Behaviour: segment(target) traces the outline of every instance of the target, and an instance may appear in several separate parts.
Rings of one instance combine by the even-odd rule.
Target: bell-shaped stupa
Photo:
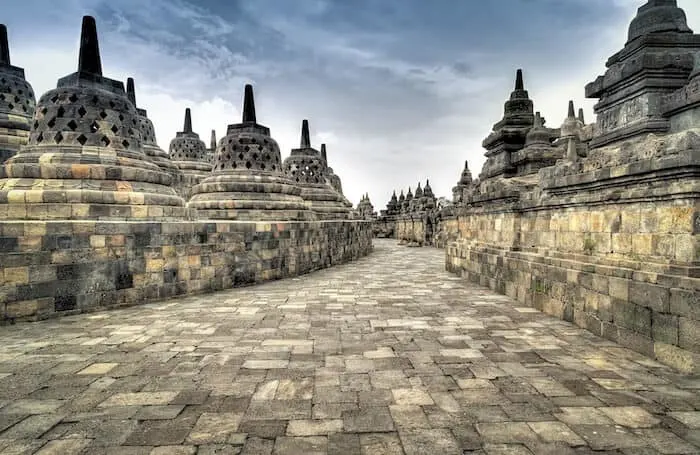
[[[144,151],[149,158],[162,169],[172,175],[175,181],[179,181],[182,177],[178,167],[171,161],[168,153],[159,147],[157,143],[154,126],[152,122],[149,118],[145,109],[138,108],[136,100],[135,83],[133,78],[127,78],[127,96],[134,106],[138,114],[138,122],[142,137],[142,144]]]
[[[34,115],[36,102],[32,87],[25,78],[24,69],[11,65],[7,29],[4,24],[0,24],[0,164],[16,154],[22,146],[27,144],[32,119]],[[4,171],[0,168],[0,177]]]
[[[128,98],[123,83],[103,76],[95,20],[87,15],[83,19],[78,71],[59,80],[56,88],[43,95],[39,101],[31,128],[28,144],[5,163],[6,178],[0,180],[0,202],[13,205],[12,218],[37,219],[148,220],[181,219],[186,213],[183,199],[178,196],[172,186],[172,178],[148,158],[143,149],[138,113]]]
[[[255,221],[296,221],[311,220],[315,218],[301,197],[301,188],[283,173],[280,149],[276,141],[271,137],[269,128],[257,123],[252,85],[245,85],[244,104],[242,123],[228,125],[227,134],[218,144],[211,175],[193,188],[189,206],[198,209],[198,215],[204,218]]]
[[[191,110],[188,107],[185,112],[184,128],[182,132],[177,132],[175,138],[170,142],[169,151],[169,156],[173,163],[181,170],[183,177],[181,191],[185,198],[189,199],[193,186],[199,183],[204,179],[209,176],[212,169],[212,165],[208,158],[206,146],[197,133],[193,133],[192,126]]]
[[[352,204],[348,208],[347,201],[329,182],[327,173],[328,169],[327,164],[319,151],[311,147],[308,120],[302,120],[302,131],[300,148],[292,150],[290,155],[284,162],[284,171],[289,178],[302,188],[302,197],[307,204],[317,215],[321,219],[347,219],[351,212]]]

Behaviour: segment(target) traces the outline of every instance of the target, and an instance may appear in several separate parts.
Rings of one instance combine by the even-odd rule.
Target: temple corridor
[[[700,377],[677,374],[671,368],[561,321],[444,272],[444,250],[398,247],[395,240],[375,240],[374,252],[363,259],[293,279],[140,306],[0,327],[0,453],[83,454],[430,454],[700,454]]]

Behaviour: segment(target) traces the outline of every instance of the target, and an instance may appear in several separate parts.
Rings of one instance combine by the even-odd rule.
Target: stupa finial
[[[243,118],[242,120],[244,124],[249,122],[256,123],[256,116],[254,98],[253,88],[251,84],[245,84],[244,97]]]
[[[539,111],[535,113],[534,126],[534,128],[541,128],[543,127],[543,123],[541,115],[541,114]]]
[[[321,144],[321,155],[323,159],[323,160],[327,162],[327,157],[326,144],[324,143],[325,144]]]
[[[81,38],[79,56],[79,66],[78,71],[102,76],[102,68],[96,24],[94,17],[90,16],[84,16],[82,24]]]
[[[134,79],[130,77],[130,78],[127,79],[127,95],[129,99],[136,108],[136,101],[135,88]]]
[[[573,100],[569,100],[568,109],[568,113],[567,117],[570,118],[576,118],[576,116],[574,104]]]
[[[0,64],[10,65],[10,58],[8,37],[6,25],[4,24],[0,24]]]
[[[193,133],[192,126],[191,114],[191,110],[190,108],[186,108],[185,114],[184,127],[183,131],[186,133]]]
[[[516,77],[515,90],[524,90],[524,85],[523,74],[522,69],[518,69],[516,73]]]
[[[216,133],[216,131],[212,129],[211,133],[210,144],[210,148],[213,150],[215,150],[217,146]]]
[[[311,147],[310,138],[309,128],[309,124],[307,119],[302,120],[302,128],[300,148],[309,148]]]
[[[578,113],[578,119],[581,123],[585,125],[584,113],[583,108],[579,108]]]

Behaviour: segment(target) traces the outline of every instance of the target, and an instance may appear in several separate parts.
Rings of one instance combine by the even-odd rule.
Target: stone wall
[[[462,207],[454,220],[446,220],[443,231],[457,228],[459,239],[449,244],[446,253],[447,269],[549,314],[565,319],[608,339],[686,371],[700,372],[700,207],[700,152],[692,148],[684,152],[595,169],[569,169],[565,163],[540,171],[540,188],[524,195],[517,204],[483,203]],[[653,135],[635,144],[638,151],[647,149]],[[619,156],[618,148],[609,150],[609,156]],[[667,135],[666,143],[674,142]]]
[[[372,246],[372,223],[360,221],[262,223],[225,221],[209,222],[167,222],[159,223],[137,222],[75,221],[65,222],[0,221],[0,294],[1,322],[42,319],[60,315],[135,304],[181,295],[214,291],[299,275],[353,260],[370,253]]]

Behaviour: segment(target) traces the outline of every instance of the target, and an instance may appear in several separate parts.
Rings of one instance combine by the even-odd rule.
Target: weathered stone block
[[[679,347],[696,352],[700,352],[700,321],[684,317],[679,317],[679,331],[678,335],[679,339]]]
[[[674,289],[670,289],[670,312],[677,315],[696,320],[700,320],[700,291],[696,290]]]
[[[676,315],[668,314],[664,314],[653,312],[652,315],[652,337],[655,342],[660,342],[673,345],[678,345],[679,335],[679,317]]]
[[[669,313],[670,297],[670,290],[664,287],[636,281],[630,281],[629,286],[629,299],[631,303],[646,307],[660,313]]]

